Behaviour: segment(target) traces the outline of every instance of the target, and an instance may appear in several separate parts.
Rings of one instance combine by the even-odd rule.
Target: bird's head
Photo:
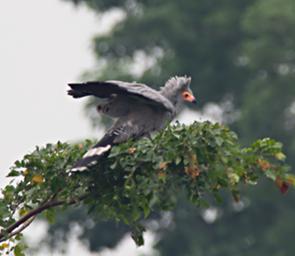
[[[176,80],[178,80],[179,91],[180,93],[179,97],[183,100],[182,101],[193,103],[196,103],[196,99],[192,92],[190,88],[191,78],[192,77],[188,77],[184,76],[185,77],[180,77]]]
[[[196,103],[196,100],[190,88],[191,78],[192,77],[182,76],[180,77],[176,76],[171,78],[166,82],[165,86],[161,88],[161,93],[171,101],[175,106],[175,107],[179,107],[184,104],[183,103],[187,102],[192,103]]]

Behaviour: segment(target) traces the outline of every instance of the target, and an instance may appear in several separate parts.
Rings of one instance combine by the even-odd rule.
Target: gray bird
[[[170,123],[175,116],[180,112],[185,102],[195,103],[196,101],[190,89],[191,78],[186,76],[180,77],[176,76],[169,79],[160,90],[155,90],[144,84],[133,82],[131,83],[113,80],[101,82],[71,83],[68,85],[72,88],[67,93],[75,98],[79,98],[87,96],[93,96],[105,99],[104,103],[97,105],[98,112],[109,116],[116,119],[112,127],[106,133],[100,141],[83,156],[73,167],[70,171],[72,172],[85,170],[89,167],[96,164],[102,155],[109,151],[113,145],[127,141],[129,139],[137,139],[141,137],[148,136],[152,133],[160,130]]]

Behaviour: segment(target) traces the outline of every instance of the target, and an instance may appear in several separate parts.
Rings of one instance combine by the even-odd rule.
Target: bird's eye
[[[185,92],[183,95],[184,98],[188,98],[190,96],[189,93]]]
[[[191,92],[189,91],[183,91],[182,94],[183,100],[189,102],[193,103],[194,101],[195,103],[195,98]]]

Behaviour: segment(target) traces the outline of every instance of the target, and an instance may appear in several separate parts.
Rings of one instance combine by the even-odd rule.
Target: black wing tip
[[[68,83],[68,86],[72,88],[73,90],[75,87],[79,87],[85,85],[85,83]]]
[[[89,94],[82,91],[81,88],[82,87],[84,86],[84,83],[68,83],[68,85],[71,89],[67,91],[68,95],[72,96],[74,98],[79,98],[89,95]]]
[[[86,96],[90,96],[90,95],[102,98],[110,97],[108,96],[112,93],[117,93],[115,92],[120,91],[117,87],[119,86],[118,85],[111,83],[107,82],[95,81],[87,81],[89,82],[77,83],[67,83],[70,88],[70,90],[68,90],[68,95],[72,96],[74,98],[80,98]],[[121,91],[123,91],[122,87]]]
[[[69,95],[73,97],[73,98],[77,98],[82,97],[81,93],[78,92],[74,90],[68,90],[67,93]]]

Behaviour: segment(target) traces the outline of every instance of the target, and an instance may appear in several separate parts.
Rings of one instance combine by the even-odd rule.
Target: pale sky
[[[14,0],[1,2],[0,13],[0,115],[1,120],[0,147],[1,156],[0,163],[1,175],[15,160],[33,149],[35,145],[43,145],[48,142],[65,141],[77,139],[95,135],[83,115],[81,101],[75,101],[66,95],[67,82],[79,80],[80,73],[93,65],[94,61],[92,57],[90,39],[98,29],[95,16],[85,8],[76,9],[71,5],[58,0],[28,0],[24,1]]]

